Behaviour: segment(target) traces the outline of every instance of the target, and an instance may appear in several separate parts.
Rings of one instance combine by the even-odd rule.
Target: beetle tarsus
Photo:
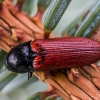
[[[28,80],[32,77],[32,73],[34,72],[29,72],[28,75]]]

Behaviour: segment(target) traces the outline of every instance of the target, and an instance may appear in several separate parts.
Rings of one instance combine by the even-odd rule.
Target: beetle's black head
[[[34,71],[33,66],[33,61],[34,59],[37,55],[37,53],[33,51],[32,50],[30,46],[30,41],[25,43],[24,43],[18,46],[17,46],[10,51],[7,56],[6,61],[6,66],[8,69],[9,70],[16,73],[24,73],[28,72],[29,74],[33,72]]]

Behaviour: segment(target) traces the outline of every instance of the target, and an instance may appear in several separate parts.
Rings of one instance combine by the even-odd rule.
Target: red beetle
[[[41,39],[27,42],[20,45],[19,45],[11,50],[8,54],[6,60],[6,65],[8,69],[9,70],[18,73],[24,73],[29,72],[27,73],[32,74],[33,71],[38,70],[49,70],[65,68],[79,67],[96,62],[96,61],[100,60],[100,42],[97,42],[88,38],[74,37],[71,37],[67,38],[61,38],[45,39]]]

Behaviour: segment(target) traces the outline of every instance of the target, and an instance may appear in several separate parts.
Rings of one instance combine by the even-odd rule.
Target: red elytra
[[[32,50],[37,52],[38,54],[38,55],[33,61],[33,63],[34,69],[39,70],[48,70],[64,68],[69,68],[82,66],[86,65],[91,64],[99,60],[100,60],[100,42],[95,41],[88,38],[72,37],[68,37],[70,38],[60,38],[46,39],[36,40],[31,43],[31,46]]]

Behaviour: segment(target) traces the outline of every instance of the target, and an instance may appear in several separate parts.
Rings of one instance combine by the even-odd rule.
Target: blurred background
[[[13,74],[6,69],[5,68],[4,62],[6,54],[5,52],[0,50],[0,100],[27,100],[31,95],[35,93],[40,92],[47,90],[48,87],[45,83],[41,81],[33,75],[33,76],[29,81],[27,78],[27,74],[18,74],[20,75]],[[53,34],[57,37],[66,36],[68,34],[73,35],[84,18],[85,14],[90,10],[97,1],[98,0],[72,0],[68,8],[61,19],[59,23],[53,32]],[[31,16],[35,16],[38,10],[38,2],[41,0],[25,0],[24,7],[23,5],[23,10],[27,12]],[[43,16],[42,21],[44,21],[44,19],[48,10],[48,9],[44,12]],[[16,3],[16,0],[14,0],[14,3]],[[51,0],[46,0],[49,1]]]

